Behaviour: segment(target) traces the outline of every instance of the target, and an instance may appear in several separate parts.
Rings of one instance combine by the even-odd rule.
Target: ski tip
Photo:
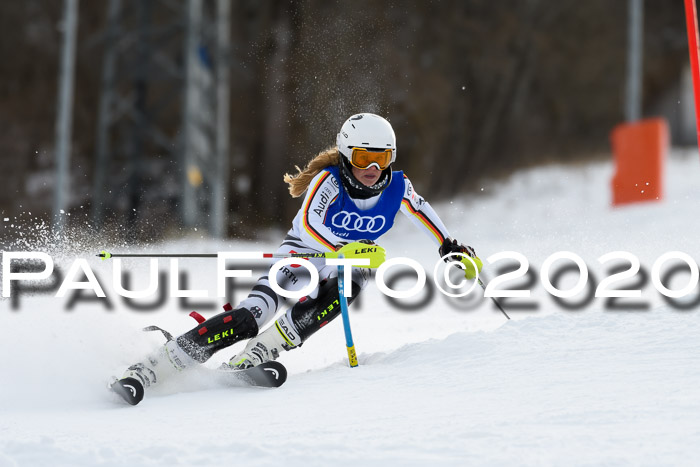
[[[270,387],[280,387],[286,381],[287,377],[287,371],[286,367],[282,364],[278,362],[274,361],[270,361],[261,365],[263,372],[269,372],[271,377],[269,380],[270,382]]]
[[[144,388],[140,381],[139,381],[134,378],[127,377],[116,381],[110,385],[110,389],[115,393],[121,397],[121,399],[130,405],[136,405],[144,398]]]
[[[249,386],[267,388],[276,388],[282,386],[285,382],[287,378],[287,370],[281,363],[273,361],[269,361],[259,365],[245,369],[237,369],[223,366],[216,370],[217,374],[223,377],[220,381],[233,386],[245,385]]]

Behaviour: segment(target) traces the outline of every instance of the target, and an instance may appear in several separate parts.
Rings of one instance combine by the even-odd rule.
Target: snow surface
[[[508,322],[480,293],[465,301],[447,300],[438,293],[419,311],[400,310],[390,305],[373,284],[361,295],[361,307],[350,312],[360,367],[347,367],[342,325],[337,319],[302,347],[281,357],[291,375],[283,387],[271,390],[211,387],[200,391],[187,375],[152,391],[138,407],[122,406],[105,389],[106,381],[162,342],[161,336],[139,332],[144,325],[155,324],[180,334],[195,324],[175,298],[155,311],[135,311],[114,294],[111,264],[92,257],[100,249],[124,251],[122,246],[96,245],[81,239],[84,250],[76,256],[87,259],[114,307],[109,311],[99,302],[80,301],[68,311],[68,299],[49,294],[22,295],[19,308],[13,310],[8,299],[0,301],[0,465],[380,465],[697,465],[700,460],[700,323],[695,305],[682,312],[665,302],[649,280],[635,287],[635,279],[618,285],[642,290],[642,297],[621,302],[633,305],[620,311],[600,297],[570,311],[556,303],[539,282],[539,271],[547,256],[564,249],[582,257],[598,283],[611,272],[596,260],[603,254],[622,249],[638,256],[646,273],[666,251],[683,251],[698,260],[700,168],[697,151],[674,151],[667,165],[665,198],[657,203],[610,208],[611,164],[601,163],[574,167],[550,166],[521,173],[504,182],[484,182],[483,191],[435,206],[455,237],[474,246],[483,259],[508,249],[525,255],[537,277],[529,302],[535,309],[515,309],[515,301],[503,301],[513,319]],[[401,217],[398,226],[382,240],[391,257],[409,256],[420,261],[431,278],[437,249]],[[265,241],[246,243],[185,239],[151,247],[151,251],[216,252],[226,250],[273,250],[281,233],[274,233]],[[190,287],[216,292],[215,260],[181,260],[180,269],[189,273]],[[147,260],[124,261],[137,289],[147,281]],[[232,356],[242,344],[217,354],[208,365],[212,367]],[[208,317],[218,312],[222,299],[192,299],[217,306],[201,313]],[[75,257],[54,257],[64,274]],[[671,287],[682,288],[688,277],[680,273]],[[563,289],[576,281],[574,272],[558,285]],[[483,270],[488,280],[501,265],[497,263]],[[695,295],[678,301],[687,304]],[[168,262],[158,263],[167,272]]]

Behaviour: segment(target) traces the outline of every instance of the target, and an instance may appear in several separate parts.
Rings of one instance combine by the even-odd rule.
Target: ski
[[[232,387],[249,387],[272,388],[280,387],[287,380],[287,370],[280,362],[270,361],[248,369],[235,369],[231,367],[226,367],[214,369],[198,368],[193,370],[204,374],[217,384]],[[114,379],[109,388],[125,402],[130,405],[137,405],[143,399],[145,392],[143,384],[135,378],[127,377],[118,380]]]
[[[136,405],[144,398],[144,388],[141,382],[134,378],[126,377],[112,382],[108,387],[125,402],[130,405]]]
[[[242,370],[227,367],[210,370],[206,370],[208,373],[213,372],[217,382],[229,386],[247,386],[271,388],[279,387],[286,381],[287,375],[286,368],[281,363],[274,361],[268,361],[254,367]]]

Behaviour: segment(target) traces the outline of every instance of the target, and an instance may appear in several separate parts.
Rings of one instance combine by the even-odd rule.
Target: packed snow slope
[[[341,321],[336,320],[295,351],[281,356],[291,375],[280,389],[222,388],[187,373],[150,392],[138,407],[123,406],[105,389],[106,381],[162,343],[162,337],[139,331],[144,325],[155,324],[179,334],[196,323],[186,314],[197,308],[206,318],[217,313],[225,300],[216,298],[216,265],[210,260],[180,260],[178,269],[188,276],[188,288],[208,290],[210,296],[182,302],[172,297],[149,311],[123,300],[115,293],[113,264],[92,257],[99,249],[127,252],[123,245],[93,245],[81,238],[84,250],[68,256],[46,246],[64,277],[76,258],[85,258],[108,296],[109,306],[86,289],[55,298],[56,290],[0,301],[0,466],[23,465],[514,465],[697,465],[700,455],[700,325],[697,287],[686,297],[667,302],[650,280],[653,264],[666,252],[679,250],[698,260],[700,162],[696,151],[675,151],[667,163],[665,199],[648,204],[611,209],[609,183],[613,170],[611,164],[540,168],[518,174],[507,181],[487,183],[477,193],[435,206],[454,237],[474,246],[483,260],[503,251],[516,251],[527,257],[534,281],[512,280],[500,288],[530,288],[530,298],[502,300],[513,320],[507,321],[477,289],[465,300],[448,299],[438,292],[406,299],[404,305],[425,301],[417,310],[391,304],[372,283],[350,310],[360,367],[348,368]],[[615,301],[590,296],[589,289],[559,303],[545,290],[539,275],[545,260],[556,251],[569,251],[581,257],[590,271],[591,290],[612,273],[610,264],[597,261],[602,255],[622,249],[640,258],[642,272],[610,288],[640,289],[640,297]],[[400,217],[397,228],[381,240],[390,257],[408,256],[423,264],[431,281],[437,248]],[[148,247],[154,252],[272,251],[282,233],[272,233],[259,242],[211,242],[195,237]],[[134,289],[144,288],[149,278],[147,260],[123,261]],[[681,289],[688,281],[687,267],[664,283],[671,289]],[[579,275],[569,270],[556,283],[561,290],[573,287]],[[217,354],[207,365],[214,367],[240,349],[240,344]],[[498,260],[483,270],[487,282],[502,273]],[[244,280],[233,296],[235,302],[247,293]],[[394,287],[410,288],[414,279],[406,278]],[[157,264],[169,279],[169,261]]]

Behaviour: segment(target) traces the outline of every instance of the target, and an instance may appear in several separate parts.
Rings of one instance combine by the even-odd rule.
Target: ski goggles
[[[350,160],[352,165],[360,169],[368,169],[371,165],[376,164],[380,170],[384,170],[391,164],[392,156],[392,149],[378,150],[363,148],[353,147]]]

